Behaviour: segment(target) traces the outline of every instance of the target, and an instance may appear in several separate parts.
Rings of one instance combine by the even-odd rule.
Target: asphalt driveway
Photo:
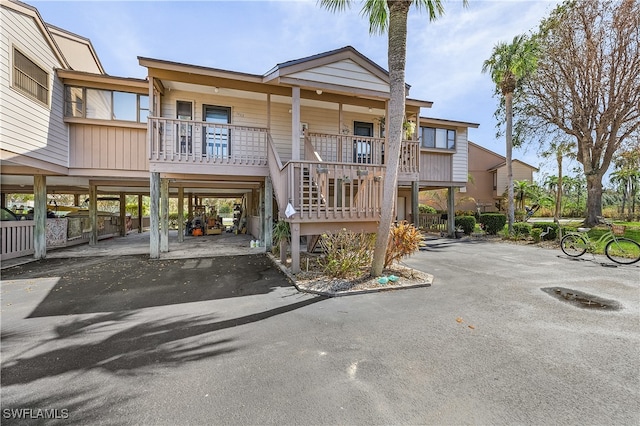
[[[436,239],[405,263],[435,275],[432,287],[329,299],[298,293],[284,275],[262,254],[216,258],[149,261],[143,256],[47,260],[1,271],[2,424],[44,424],[446,424],[639,424],[640,416],[640,266],[612,267],[605,257],[571,261],[556,250],[491,242]],[[561,287],[618,303],[620,308],[583,308],[541,290],[548,287]],[[46,414],[60,418],[42,421]],[[28,421],[14,419],[19,415],[29,417]]]

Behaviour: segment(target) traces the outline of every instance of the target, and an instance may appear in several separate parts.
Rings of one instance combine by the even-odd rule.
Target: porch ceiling
[[[47,176],[46,184],[48,194],[88,194],[90,182],[95,183],[99,194],[116,194],[121,193],[149,195],[149,185],[148,180],[125,180],[113,181],[91,179],[87,177]],[[235,198],[260,187],[262,182],[213,180],[207,181],[180,180],[170,179],[170,195],[177,195],[179,186],[183,188],[185,194],[191,193],[200,196]],[[33,177],[24,175],[1,175],[0,182],[2,193],[33,193]]]
[[[212,81],[208,84],[196,84],[191,82],[161,79],[165,91],[180,91],[200,93],[215,96],[226,96],[252,100],[265,101],[267,93],[271,93],[271,102],[292,105],[291,92],[289,88],[278,88],[281,90],[273,91],[274,86],[266,85],[260,91],[248,90],[236,84],[229,86],[227,81]],[[326,109],[337,110],[339,104],[343,104],[343,110],[353,112],[368,112],[368,108],[372,108],[376,113],[383,114],[386,108],[385,100],[373,97],[361,97],[347,96],[322,89],[320,95],[313,89],[301,90],[301,105]]]

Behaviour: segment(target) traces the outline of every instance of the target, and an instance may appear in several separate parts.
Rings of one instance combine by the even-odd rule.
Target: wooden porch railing
[[[149,117],[148,121],[150,161],[163,162],[184,162],[241,165],[267,165],[267,138],[268,132],[266,128],[258,127],[241,126],[208,122],[154,117]]]
[[[287,181],[285,172],[284,172],[282,163],[270,135],[267,136],[267,154],[269,171],[272,183],[273,190],[277,201],[280,215],[283,216],[287,203],[287,198],[288,194],[287,189]]]
[[[384,166],[363,164],[349,164],[330,162],[293,161],[286,164],[284,169],[286,173],[288,192],[288,199],[296,210],[295,218],[305,221],[322,220],[375,220],[379,218],[382,201],[382,192],[385,170]]]
[[[385,139],[353,135],[314,133],[307,133],[305,140],[305,159],[310,160],[307,156],[314,152],[322,161],[364,164],[385,165]],[[418,141],[404,141],[402,143],[400,156],[399,173],[419,173],[419,163],[420,149]],[[307,149],[307,143],[312,147]]]
[[[442,218],[441,214],[422,213],[418,215],[418,226],[425,231],[447,231],[447,220]]]
[[[33,220],[26,220],[24,221],[4,221],[0,222],[0,259],[3,260],[29,255],[34,253],[34,242],[33,238],[35,223]]]
[[[23,220],[21,221],[6,221],[0,222],[0,261],[33,254],[35,250],[34,245],[34,236],[35,220]],[[73,218],[46,219],[46,245],[47,249],[62,247],[89,242],[89,217],[75,217]],[[99,216],[98,235],[99,239],[107,238],[119,235],[120,225],[113,222],[119,219],[115,216],[111,217]]]

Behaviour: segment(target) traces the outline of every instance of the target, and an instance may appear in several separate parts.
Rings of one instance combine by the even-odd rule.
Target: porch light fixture
[[[214,92],[217,93],[219,92],[219,88],[218,87],[214,87]]]
[[[368,109],[369,114],[370,113],[372,112],[372,108],[370,106]]]
[[[324,92],[320,89],[317,89],[316,92],[319,96],[320,95]]]

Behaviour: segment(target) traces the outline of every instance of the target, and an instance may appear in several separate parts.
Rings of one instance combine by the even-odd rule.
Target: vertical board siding
[[[442,154],[430,152],[420,152],[420,181],[433,181],[450,182],[452,177],[451,159],[452,155],[450,154]]]
[[[467,182],[468,178],[468,154],[467,131],[466,127],[456,128],[456,151],[452,157],[452,181],[457,182]]]
[[[70,124],[70,168],[82,168],[112,170],[149,171],[146,135],[146,129],[115,127],[87,124],[75,124]]]
[[[62,119],[63,103],[63,85],[57,78],[53,70],[62,66],[33,18],[2,7],[0,13],[2,31],[0,41],[2,56],[0,72],[0,96],[2,100],[0,108],[3,124],[0,128],[0,137],[3,145],[3,149],[57,165],[68,166],[67,128]],[[49,104],[45,105],[12,87],[13,47],[17,48],[36,64],[48,72],[50,95]]]

